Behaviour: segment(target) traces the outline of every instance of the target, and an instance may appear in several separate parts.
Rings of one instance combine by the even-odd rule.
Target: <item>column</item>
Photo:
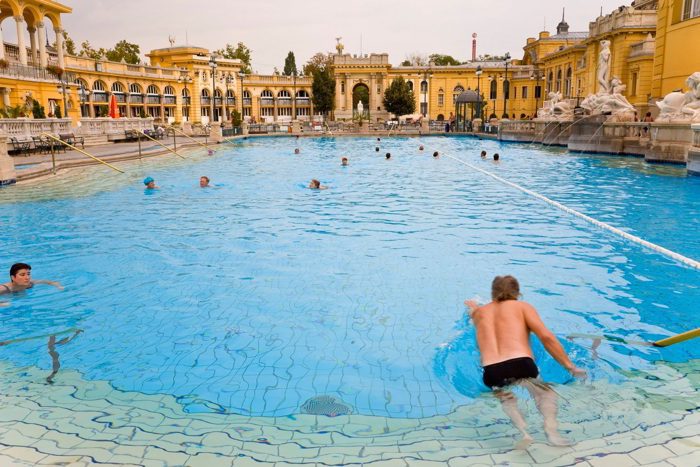
[[[2,35],[2,31],[0,28],[0,60],[5,60],[6,58],[5,54],[4,39]]]
[[[39,52],[39,58],[41,67],[46,67],[48,64],[48,57],[46,47],[46,30],[43,22],[38,24],[38,30]]]
[[[17,39],[19,51],[19,59],[21,64],[26,66],[28,64],[26,47],[25,40],[25,36],[24,27],[25,21],[22,16],[15,16],[14,18],[16,23],[17,31]]]
[[[29,33],[30,39],[31,59],[32,65],[36,66],[38,61],[38,53],[36,39],[36,28],[32,26],[27,28]]]
[[[56,36],[56,45],[58,56],[58,66],[63,69],[65,69],[64,52],[64,41],[63,30],[60,28],[56,28],[54,29]]]
[[[0,90],[2,94],[2,101],[4,106],[6,107],[10,107],[11,102],[10,101],[10,89],[5,87]]]

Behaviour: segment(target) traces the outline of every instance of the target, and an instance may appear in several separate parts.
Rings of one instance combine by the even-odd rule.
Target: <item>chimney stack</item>
[[[472,36],[473,40],[472,41],[472,62],[475,62],[476,60],[477,44],[477,33],[473,33]]]

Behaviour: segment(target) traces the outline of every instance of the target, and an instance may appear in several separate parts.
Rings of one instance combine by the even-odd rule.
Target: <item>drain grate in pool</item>
[[[342,401],[330,396],[323,395],[321,396],[316,396],[307,400],[301,407],[302,413],[317,415],[323,415],[331,417],[342,415],[347,415],[352,413],[352,407]]]

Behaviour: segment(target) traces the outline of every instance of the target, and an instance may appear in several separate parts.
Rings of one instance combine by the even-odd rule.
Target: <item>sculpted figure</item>
[[[660,111],[657,121],[665,122],[674,121],[683,121],[700,122],[700,72],[695,72],[686,80],[686,84],[690,90],[686,93],[680,92],[673,92],[669,94],[661,101],[657,101],[656,104]]]
[[[597,81],[600,87],[600,92],[610,93],[610,64],[611,58],[610,43],[609,39],[600,41],[601,49],[598,60],[597,77]]]

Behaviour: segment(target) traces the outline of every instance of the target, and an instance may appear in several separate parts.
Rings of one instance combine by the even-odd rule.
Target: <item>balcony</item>
[[[226,105],[229,106],[235,106],[236,104],[236,99],[232,97],[228,97],[227,99],[226,97]]]
[[[222,105],[222,97],[215,97],[214,99],[214,103],[217,107]]]
[[[124,93],[120,92],[113,92],[113,94],[117,103],[126,103],[126,97]]]
[[[54,74],[43,68],[35,66],[25,66],[18,63],[10,62],[6,68],[0,68],[0,76],[16,79],[29,79],[54,82],[59,81],[59,78]],[[63,76],[65,81],[69,83],[75,82],[76,76],[72,73],[64,73]]]
[[[191,97],[183,97],[181,98],[182,102],[182,105],[185,106],[190,106],[191,104]]]
[[[159,105],[161,102],[161,96],[157,95],[147,95],[146,99],[146,103],[150,105]]]
[[[260,98],[260,105],[263,106],[267,106],[271,107],[274,106],[274,98]]]
[[[243,105],[246,106],[252,106],[252,98],[243,98]]]
[[[302,97],[304,98],[297,98],[296,101],[296,105],[299,107],[303,107],[310,106],[311,102],[310,98],[306,97]]]
[[[201,99],[201,105],[210,105],[211,103],[211,98],[208,96],[202,96]]]
[[[166,105],[175,105],[176,103],[176,97],[173,95],[165,95],[163,99],[163,103]]]
[[[140,94],[131,94],[129,98],[129,103],[134,104],[143,104],[144,102],[144,96]]]
[[[292,100],[291,98],[281,97],[277,99],[278,106],[283,107],[291,107],[292,105]]]

